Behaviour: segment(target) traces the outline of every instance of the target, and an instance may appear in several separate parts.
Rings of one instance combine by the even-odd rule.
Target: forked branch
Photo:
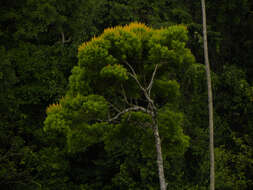
[[[150,82],[147,88],[147,90],[150,97],[151,90],[153,85],[154,78],[156,74],[158,66],[158,63],[157,65],[156,63],[155,68],[152,75]]]
[[[65,39],[65,36],[64,32],[61,32],[62,40],[62,44],[63,44],[71,42],[71,37],[67,39]]]
[[[153,108],[154,106],[153,101],[150,96],[150,93],[152,88],[155,75],[157,71],[158,65],[157,63],[156,65],[152,75],[150,82],[148,87],[146,88],[143,87],[138,79],[137,75],[135,71],[131,65],[126,61],[123,62],[129,67],[131,71],[130,75],[137,83],[140,88],[143,92],[146,98],[151,105],[152,103]]]
[[[137,77],[137,75],[135,71],[131,65],[126,61],[124,61],[130,69],[132,73],[130,73],[130,75],[134,80],[135,78],[135,80],[140,88],[141,90],[145,91],[146,90],[141,84]]]
[[[123,111],[120,112],[116,115],[108,120],[108,122],[112,122],[118,119],[119,117],[128,112],[135,111],[141,111],[145,113],[151,114],[151,111],[148,110],[143,107],[139,106],[135,106],[128,108],[123,110]]]

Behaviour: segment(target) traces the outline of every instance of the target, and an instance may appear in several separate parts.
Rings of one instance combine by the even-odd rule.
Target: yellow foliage
[[[78,47],[78,52],[79,52],[85,48],[87,46],[95,41],[99,41],[101,38],[101,36],[98,37],[94,36],[93,36],[91,40],[87,42],[85,42]]]
[[[46,110],[46,113],[54,112],[55,111],[60,111],[62,108],[61,104],[57,103],[56,103],[49,105]]]
[[[107,28],[104,30],[103,34],[98,37],[94,36],[90,41],[86,42],[85,42],[79,46],[78,50],[79,52],[89,45],[96,41],[101,40],[104,36],[105,34],[112,33],[119,34],[119,31],[122,31],[133,32],[133,30],[138,29],[142,29],[147,32],[149,32],[153,30],[144,24],[138,22],[134,22],[124,26],[118,26]]]

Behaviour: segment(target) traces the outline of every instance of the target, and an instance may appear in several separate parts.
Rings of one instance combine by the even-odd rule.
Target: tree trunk
[[[159,134],[158,125],[155,119],[153,117],[153,122],[154,126],[153,127],[155,140],[157,155],[157,162],[158,170],[160,185],[160,190],[166,190],[166,185],[167,187],[165,180],[164,170],[163,163],[162,152],[161,147],[161,143]]]
[[[158,123],[157,121],[156,110],[157,110],[153,100],[152,100],[150,96],[154,78],[158,67],[158,64],[156,64],[155,68],[152,75],[150,82],[147,88],[144,88],[138,79],[137,75],[132,66],[127,62],[125,62],[129,67],[131,71],[132,72],[130,76],[136,81],[139,87],[143,92],[148,102],[149,102],[147,108],[142,108],[139,106],[134,106],[134,108],[130,109],[125,109],[127,110],[121,112],[113,118],[113,121],[116,117],[116,119],[122,114],[129,111],[130,110],[141,110],[149,114],[152,118],[152,128],[154,133],[155,141],[157,156],[157,162],[158,170],[160,185],[160,190],[166,190],[167,186],[165,179],[163,163],[162,153],[160,136],[159,135]],[[126,99],[126,103],[128,104],[128,102]]]
[[[211,79],[209,62],[208,53],[207,37],[206,20],[206,15],[205,0],[201,0],[202,8],[203,27],[203,31],[204,47],[204,54],[205,60],[206,72],[208,91],[208,99],[209,117],[209,137],[210,143],[209,141],[210,155],[210,190],[214,190],[215,188],[215,180],[214,161],[214,148],[213,129],[213,107],[212,92]]]

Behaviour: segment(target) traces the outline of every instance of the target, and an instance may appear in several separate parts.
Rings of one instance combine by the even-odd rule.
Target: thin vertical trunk
[[[210,145],[209,143],[210,149],[210,190],[214,190],[215,188],[215,180],[214,161],[214,148],[213,129],[213,107],[212,92],[211,79],[209,62],[208,53],[207,37],[206,20],[206,15],[205,0],[201,0],[202,8],[203,27],[204,48],[204,52],[206,71],[207,80],[208,92],[208,99],[209,117],[209,135]]]
[[[157,156],[157,162],[158,170],[160,185],[160,190],[166,190],[166,185],[164,172],[163,163],[162,153],[161,146],[161,142],[159,134],[158,126],[156,121],[154,117],[153,120],[154,128],[153,126],[155,140]]]
[[[156,64],[155,68],[152,75],[150,82],[147,88],[145,88],[143,87],[138,79],[137,75],[132,66],[127,62],[125,62],[129,67],[132,73],[130,76],[134,77],[133,78],[137,83],[140,88],[143,92],[148,102],[149,102],[147,107],[148,108],[144,109],[152,118],[152,126],[154,134],[155,139],[155,143],[157,156],[157,160],[158,172],[160,184],[160,190],[166,190],[167,186],[165,179],[163,163],[162,153],[160,136],[159,135],[159,131],[158,127],[156,107],[153,100],[152,100],[150,96],[152,87],[153,85],[154,78],[158,67],[158,64]],[[119,113],[115,118],[119,118],[117,117],[123,113],[127,112],[128,112],[128,108],[125,112],[124,111]],[[128,103],[128,101],[125,102]]]

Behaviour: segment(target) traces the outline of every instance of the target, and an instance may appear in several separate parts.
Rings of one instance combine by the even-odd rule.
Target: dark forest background
[[[12,0],[10,1],[0,1],[0,185],[1,189],[30,190],[57,190],[68,189],[75,190],[143,189],[139,184],[143,183],[134,171],[126,171],[131,167],[125,167],[124,172],[119,174],[119,168],[123,167],[120,154],[124,151],[120,149],[112,155],[106,154],[103,145],[97,144],[75,153],[69,153],[66,149],[65,137],[61,133],[55,132],[45,132],[43,128],[47,106],[58,101],[66,92],[68,88],[68,78],[71,74],[71,70],[77,63],[77,49],[80,44],[102,33],[105,28],[137,21],[154,28],[166,27],[176,24],[183,24],[187,26],[189,33],[189,42],[187,46],[191,49],[198,63],[204,64],[203,52],[201,2],[190,0]],[[213,78],[215,147],[216,163],[216,190],[232,189],[237,190],[248,190],[253,189],[253,70],[253,0],[207,0],[206,4],[208,32],[209,55]],[[190,145],[180,158],[172,159],[168,171],[168,180],[172,189],[203,190],[208,188],[209,178],[208,116],[206,83],[203,79],[204,72],[199,68],[199,72],[193,72],[192,81],[187,81],[195,85],[182,85],[180,110],[185,116],[184,133],[190,137]],[[127,162],[128,164],[137,162],[129,155]],[[133,149],[131,153],[136,153],[137,149]]]

